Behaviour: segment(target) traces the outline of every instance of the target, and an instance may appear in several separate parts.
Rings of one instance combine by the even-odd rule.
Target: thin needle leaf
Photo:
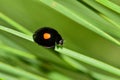
[[[0,62],[0,70],[2,70],[12,73],[19,75],[17,76],[22,76],[29,79],[36,80],[49,80],[47,79],[42,77],[28,72],[18,68],[13,67],[4,63]]]
[[[70,50],[66,48],[61,48],[63,49],[59,48],[56,47],[55,50],[60,53],[68,56],[83,62],[95,67],[106,71],[114,74],[120,76],[120,69],[117,68],[105,63],[90,57],[84,55],[80,53]]]
[[[26,29],[24,28],[26,27],[24,27],[11,19],[2,13],[0,11],[0,18],[2,19],[8,23],[13,26],[17,29],[29,35],[33,34],[32,33]]]
[[[107,7],[120,14],[120,6],[117,5],[108,0],[96,0],[97,2]]]
[[[105,75],[92,71],[88,69],[84,66],[82,65],[77,61],[65,55],[62,55],[63,59],[72,66],[78,70],[83,71],[83,72],[88,74],[95,78],[95,79],[100,80],[119,80],[116,78]]]
[[[30,59],[36,59],[36,56],[33,55],[26,52],[21,51],[14,48],[12,48],[2,44],[0,44],[1,45],[0,48],[2,50],[8,51],[14,53],[12,54],[18,55],[22,57],[24,57]]]
[[[33,41],[32,37],[25,34],[12,29],[5,27],[0,25],[0,30],[2,30],[15,35],[28,40],[31,41]]]

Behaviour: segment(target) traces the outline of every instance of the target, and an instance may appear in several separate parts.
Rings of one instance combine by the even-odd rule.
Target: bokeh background
[[[87,56],[91,57],[104,62],[118,68],[120,68],[120,47],[116,44],[100,35],[93,31],[87,28],[83,25],[73,20],[69,17],[58,11],[54,9],[55,4],[53,2],[52,6],[54,7],[51,7],[45,4],[40,0],[0,0],[0,12],[21,25],[32,33],[34,33],[36,30],[45,26],[51,27],[55,29],[60,33],[64,40],[64,47],[83,54]],[[53,78],[57,80],[94,80],[87,75],[81,72],[77,72],[73,70],[69,64],[67,64],[57,56],[54,54],[55,52],[47,49],[27,40],[14,35],[1,30],[0,31],[0,44],[3,44],[9,47],[37,56],[38,62],[36,63],[33,61],[23,57],[20,57],[14,54],[11,54],[12,52],[0,48],[0,62],[13,66],[38,75],[48,77],[52,79]],[[78,17],[84,18],[87,21],[93,23],[95,22],[96,27],[97,25],[101,26],[99,20],[97,20],[98,18],[86,11],[92,10],[90,11],[98,15],[99,13],[95,10],[86,4],[85,4],[84,0],[53,0],[78,15]],[[85,66],[89,69],[98,72],[111,76],[116,77],[120,77],[107,72],[89,65],[82,62],[78,62],[81,64]],[[17,31],[18,31],[22,32],[1,17],[0,20],[0,25],[5,26],[11,29],[13,29]],[[17,76],[11,73],[6,73],[8,72],[1,69],[0,70],[0,75],[5,74],[3,75],[7,75],[18,78]],[[118,5],[120,5],[120,1],[118,0],[109,0],[112,2]],[[98,4],[103,8],[107,10],[112,10],[96,2]],[[32,71],[30,67],[38,69],[38,73],[33,71]],[[120,14],[116,13],[114,11],[112,12],[120,18]],[[110,27],[103,23],[107,28],[104,29],[104,30]],[[110,33],[114,37],[119,40],[119,38],[115,36]],[[52,73],[51,75],[49,74],[53,72],[55,72],[55,73],[52,77]],[[2,76],[0,76],[0,78],[5,78]],[[21,78],[21,80],[25,79],[26,78]],[[41,64],[43,67],[39,67]],[[107,34],[109,31],[106,30]],[[91,0],[91,2],[94,1],[95,0]],[[31,65],[33,66],[28,66]],[[58,76],[56,75],[59,74]],[[62,78],[64,79],[59,79]]]

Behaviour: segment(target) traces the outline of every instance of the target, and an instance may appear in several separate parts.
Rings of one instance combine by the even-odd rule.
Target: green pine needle
[[[108,0],[96,0],[97,2],[109,8],[110,9],[111,9],[116,12],[120,14],[120,6],[119,6]]]
[[[61,48],[63,49],[59,48],[55,48],[56,51],[60,53],[68,56],[75,59],[88,64],[95,67],[106,71],[114,74],[120,76],[120,69],[114,67],[110,65],[95,59],[84,55],[80,53],[70,50],[66,48]]]

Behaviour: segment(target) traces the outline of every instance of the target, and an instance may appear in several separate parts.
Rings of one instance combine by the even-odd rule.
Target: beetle
[[[54,48],[56,46],[61,47],[63,44],[63,40],[61,36],[55,29],[48,27],[45,27],[41,28],[35,31],[35,33],[33,35],[33,40],[39,45],[49,48]]]

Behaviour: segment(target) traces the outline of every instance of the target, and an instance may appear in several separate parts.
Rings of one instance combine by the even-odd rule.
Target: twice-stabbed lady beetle
[[[63,40],[61,36],[55,29],[47,27],[42,27],[44,28],[41,28],[34,32],[36,33],[33,34],[33,38],[36,43],[42,46],[44,46],[48,48],[53,48],[56,46],[54,45],[61,46],[63,45]]]

